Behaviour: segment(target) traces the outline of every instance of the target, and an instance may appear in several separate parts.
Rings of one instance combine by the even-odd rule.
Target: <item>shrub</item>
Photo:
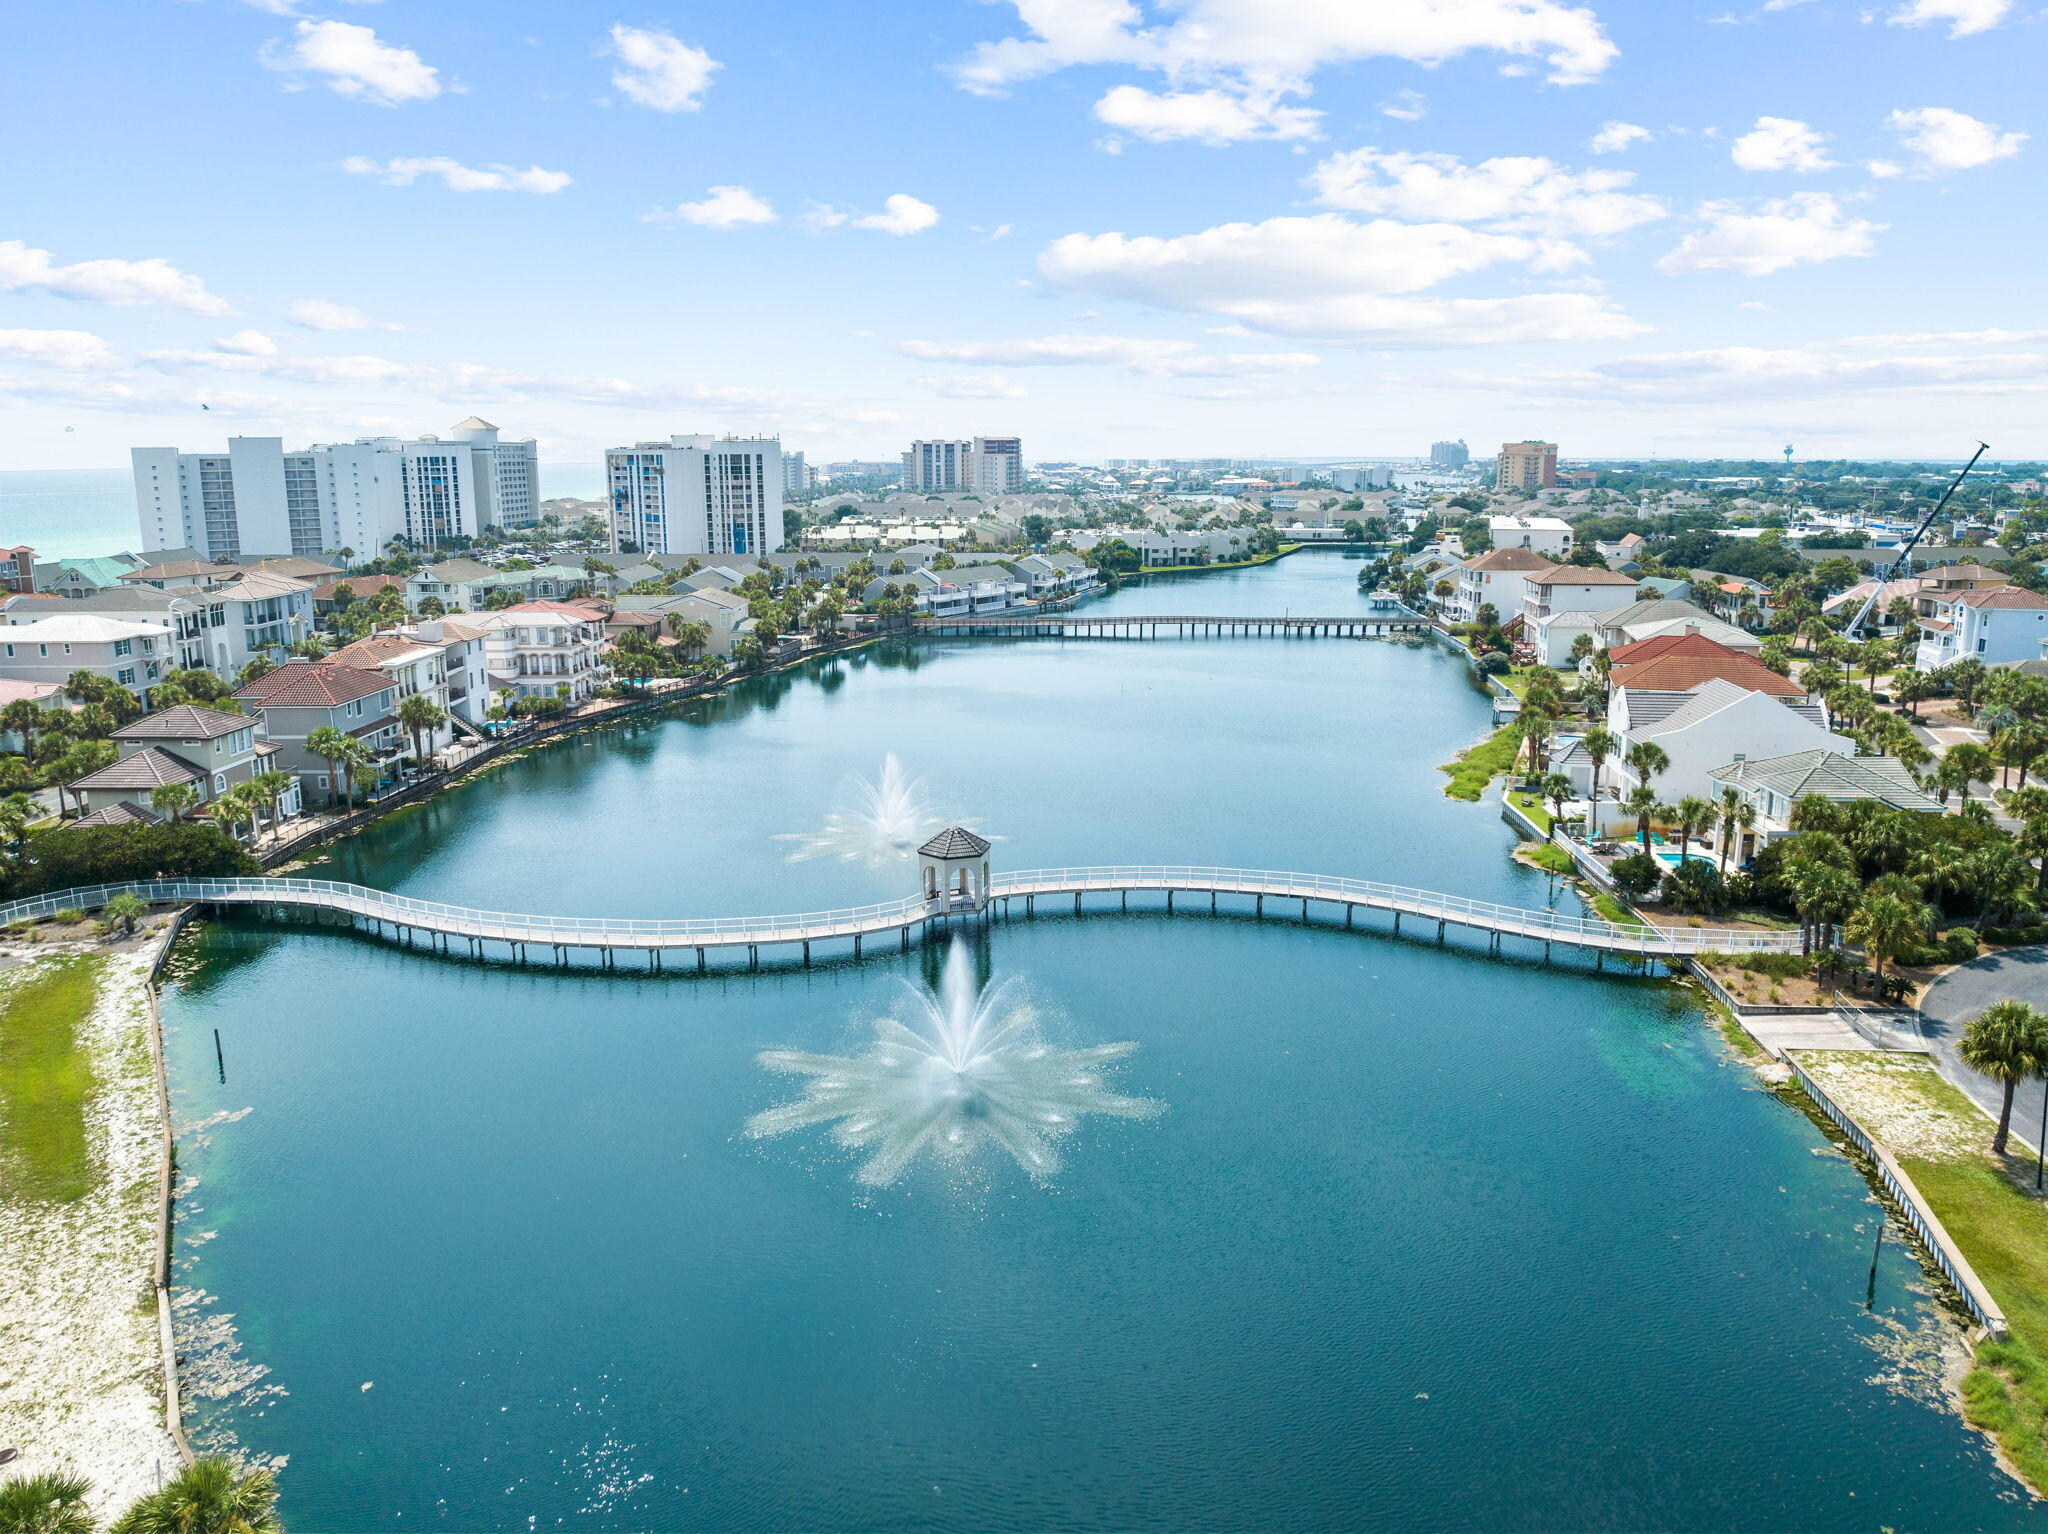
[[[1619,891],[1630,899],[1639,898],[1657,886],[1662,874],[1662,866],[1652,857],[1640,851],[1617,860],[1610,868],[1610,875]]]
[[[1949,963],[1964,963],[1977,957],[1980,947],[1979,935],[1972,929],[1965,927],[1951,928],[1944,936],[1941,945],[1943,959]]]
[[[1688,859],[1664,874],[1660,897],[1674,909],[1702,914],[1715,914],[1726,909],[1728,902],[1726,887],[1719,871],[1713,864]]]
[[[53,923],[63,925],[75,925],[85,919],[84,913],[78,909],[70,908],[62,908],[52,913],[50,919]]]
[[[260,866],[230,834],[212,823],[189,822],[159,825],[133,824],[55,829],[29,838],[23,861],[14,869],[6,894],[16,897],[84,886],[163,878],[223,876],[258,872]],[[58,913],[58,919],[80,920],[79,912]]]
[[[1477,659],[1476,668],[1481,675],[1490,676],[1504,675],[1513,669],[1508,656],[1497,651],[1493,651],[1482,655]]]

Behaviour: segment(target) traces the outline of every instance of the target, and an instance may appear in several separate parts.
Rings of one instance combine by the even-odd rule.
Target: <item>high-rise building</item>
[[[1394,479],[1392,467],[1384,465],[1335,466],[1325,472],[1332,486],[1339,491],[1353,493],[1393,487]]]
[[[676,435],[606,451],[606,471],[612,510],[612,546],[615,551],[693,555],[761,555],[782,548],[784,465],[779,439]]]
[[[902,489],[915,492],[968,491],[997,494],[1021,492],[1024,481],[1024,462],[1019,437],[978,437],[969,439],[915,441],[903,455]]]
[[[785,450],[782,456],[783,476],[783,488],[785,495],[800,493],[813,488],[816,482],[815,473],[807,466],[805,453],[801,451],[792,452]]]
[[[1452,469],[1462,469],[1470,462],[1470,452],[1465,442],[1461,439],[1456,441],[1439,441],[1432,444],[1428,459],[1433,467]]]
[[[1496,490],[1531,490],[1556,487],[1557,445],[1549,442],[1532,440],[1503,444],[1496,459]]]
[[[454,428],[449,438],[368,438],[286,452],[279,437],[230,437],[225,453],[183,453],[169,446],[131,450],[141,538],[144,549],[194,548],[216,561],[263,555],[315,555],[347,548],[368,557],[401,535],[416,547],[430,549],[493,526],[528,527],[539,520],[537,446],[532,439],[501,443],[498,428],[473,417]]]

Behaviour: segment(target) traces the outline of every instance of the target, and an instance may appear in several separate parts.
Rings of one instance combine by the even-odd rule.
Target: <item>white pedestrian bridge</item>
[[[77,888],[0,905],[0,924],[40,917],[65,909],[92,910],[130,893],[151,905],[249,906],[267,914],[315,912],[393,940],[481,959],[569,961],[579,951],[610,967],[619,953],[644,954],[655,969],[667,954],[690,953],[701,968],[711,952],[743,950],[754,965],[764,948],[799,950],[805,963],[818,943],[858,955],[872,940],[893,938],[906,948],[913,935],[1036,914],[1042,902],[1048,912],[1126,910],[1160,912],[1158,904],[1130,905],[1131,895],[1164,896],[1164,911],[1306,920],[1315,909],[1353,926],[1360,911],[1392,915],[1392,931],[1442,940],[1451,927],[1487,934],[1491,952],[1501,952],[1503,939],[1610,954],[1669,961],[1695,953],[1796,952],[1800,936],[1792,931],[1649,927],[1473,900],[1410,887],[1333,876],[1210,867],[1119,865],[1016,872],[993,878],[985,902],[956,893],[801,914],[673,920],[529,915],[472,909],[329,880],[254,877],[168,879]]]

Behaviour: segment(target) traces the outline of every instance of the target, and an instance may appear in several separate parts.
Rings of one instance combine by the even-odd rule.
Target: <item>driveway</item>
[[[1920,1033],[1939,1058],[1941,1071],[1996,1117],[2003,1089],[1962,1062],[1957,1048],[1965,1024],[1994,1002],[2011,997],[2048,1012],[2048,946],[2032,946],[1988,954],[1943,975],[1929,987],[1920,1004]],[[2013,1136],[2031,1146],[2039,1146],[2042,1120],[2042,1083],[2022,1083],[2017,1094],[2013,1119]]]

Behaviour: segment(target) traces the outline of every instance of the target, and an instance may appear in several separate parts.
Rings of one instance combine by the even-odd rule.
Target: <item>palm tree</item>
[[[36,736],[44,728],[48,721],[44,710],[28,699],[17,699],[0,708],[0,730],[22,737],[23,754],[33,754]]]
[[[305,739],[305,750],[324,761],[328,768],[329,784],[333,783],[337,765],[348,749],[348,742],[353,738],[333,726],[321,726],[309,732]]]
[[[1651,819],[1663,809],[1651,787],[1646,783],[1641,783],[1622,801],[1621,807],[1624,813],[1636,819],[1639,836],[1643,853],[1648,856],[1650,848],[1649,836]]]
[[[1715,804],[1700,796],[1688,795],[1680,798],[1673,810],[1673,817],[1680,836],[1680,857],[1682,865],[1688,852],[1690,842],[1694,839],[1702,839],[1713,824],[1717,813]]]
[[[424,695],[415,693],[401,700],[396,710],[396,718],[412,737],[414,758],[424,765],[426,756],[422,742],[425,735],[439,726],[446,717],[445,711]]]
[[[1811,953],[1816,944],[1824,950],[1833,949],[1832,928],[1847,918],[1856,908],[1864,888],[1855,874],[1837,864],[1805,858],[1791,861],[1785,869],[1794,904],[1802,920],[1802,953]]]
[[[1889,890],[1873,890],[1866,894],[1846,923],[1844,934],[1850,942],[1857,944],[1871,961],[1876,982],[1882,987],[1885,963],[1917,949],[1925,942],[1931,914],[1925,904]]]
[[[275,1510],[276,1488],[271,1472],[259,1470],[241,1474],[230,1461],[218,1457],[198,1459],[158,1492],[136,1503],[110,1526],[108,1534],[282,1534]]]
[[[1574,796],[1575,788],[1570,778],[1563,773],[1551,772],[1544,777],[1538,785],[1537,791],[1542,798],[1550,803],[1552,810],[1551,834],[1554,839],[1558,821],[1562,819],[1564,807]]]
[[[34,1476],[13,1478],[0,1486],[0,1534],[94,1534],[96,1521],[83,1505],[91,1485],[85,1478],[46,1473]]]
[[[257,774],[250,779],[248,785],[253,795],[270,818],[274,830],[279,820],[278,806],[282,798],[292,787],[293,780],[290,774],[274,769]]]
[[[1723,788],[1717,812],[1719,824],[1720,866],[1723,873],[1727,871],[1730,853],[1738,831],[1746,831],[1754,826],[1757,817],[1754,805],[1732,786]]]
[[[1584,733],[1579,746],[1591,762],[1590,798],[1596,806],[1599,799],[1600,777],[1605,763],[1620,746],[1620,739],[1603,725],[1594,724]],[[1593,813],[1597,816],[1597,807]]]
[[[138,921],[145,912],[146,908],[142,900],[132,893],[124,893],[108,899],[102,910],[103,917],[125,936],[132,934]],[[0,1531],[5,1531],[6,1525],[0,1521]]]
[[[2003,1085],[2002,1108],[1991,1148],[1993,1155],[2002,1155],[2006,1150],[2016,1087],[2020,1082],[2048,1071],[2048,1019],[2024,1003],[2010,999],[1997,1002],[1967,1024],[1958,1049],[1965,1063]]]
[[[150,800],[152,809],[161,815],[167,816],[174,824],[181,822],[185,816],[199,801],[199,793],[188,783],[167,783],[151,791]]]
[[[336,759],[344,777],[348,810],[353,813],[355,787],[359,773],[371,764],[372,754],[368,746],[356,736],[344,735],[342,743],[337,751]]]

